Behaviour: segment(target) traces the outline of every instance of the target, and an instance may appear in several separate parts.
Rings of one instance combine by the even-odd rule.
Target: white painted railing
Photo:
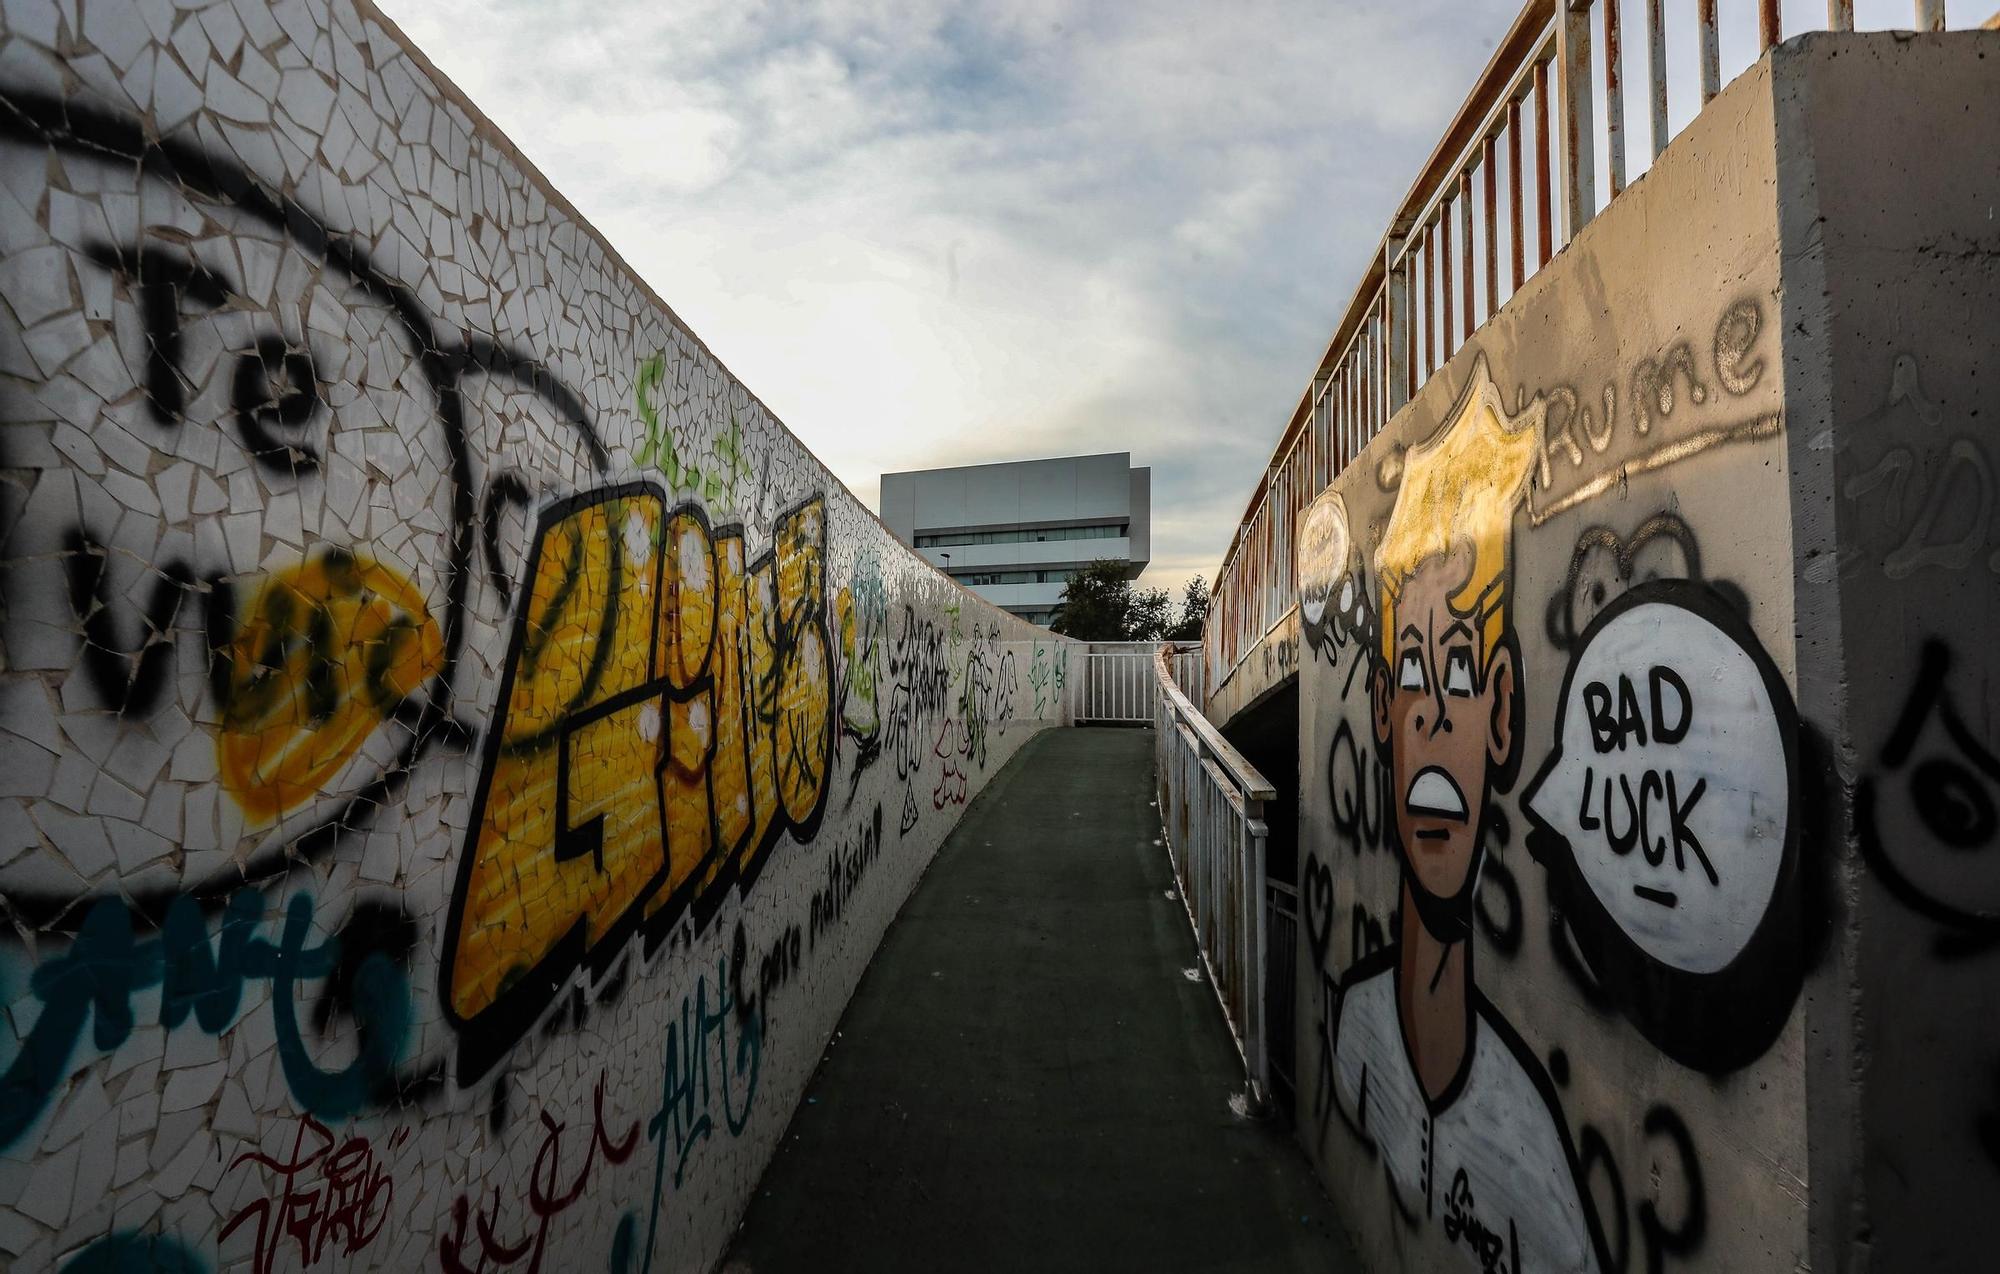
[[[1172,682],[1193,704],[1202,705],[1206,702],[1206,663],[1201,645],[1197,642],[1171,648],[1171,664]]]
[[[1086,653],[1081,699],[1075,715],[1079,724],[1148,724],[1154,720],[1158,685],[1154,670],[1154,659],[1161,646],[1156,642],[1092,643]]]
[[[1165,840],[1204,965],[1244,1059],[1253,1101],[1261,1106],[1270,1095],[1271,1055],[1265,1009],[1266,963],[1269,938],[1264,803],[1275,798],[1275,789],[1221,736],[1173,681],[1171,649],[1162,647],[1154,660],[1156,771]]]

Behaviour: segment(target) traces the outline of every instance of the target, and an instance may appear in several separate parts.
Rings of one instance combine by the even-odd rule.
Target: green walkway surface
[[[1034,738],[968,810],[882,942],[753,1200],[724,1270],[746,1272],[1343,1270],[1357,1268],[1340,1238],[1334,1211],[1281,1123],[1249,1120],[1231,1110],[1243,1073],[1211,986],[1187,975],[1200,964],[1166,856],[1152,786],[1152,733],[1143,730],[1061,729]]]

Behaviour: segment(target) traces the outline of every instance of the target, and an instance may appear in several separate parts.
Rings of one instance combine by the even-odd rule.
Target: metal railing
[[[1171,646],[1171,671],[1173,684],[1196,705],[1203,705],[1205,701],[1205,663],[1202,647],[1199,643]]]
[[[1265,802],[1275,798],[1275,789],[1222,737],[1173,682],[1171,651],[1163,647],[1156,656],[1156,767],[1161,815],[1170,857],[1204,965],[1245,1063],[1253,1102],[1261,1107],[1270,1096],[1271,1056],[1265,1000],[1268,943]]]
[[[1292,883],[1269,879],[1266,889],[1268,922],[1264,1008],[1266,1025],[1267,1063],[1272,1084],[1272,1094],[1280,1109],[1289,1116],[1295,1107],[1296,994],[1298,961],[1298,895]]]
[[[1629,120],[1636,115],[1648,134],[1644,166],[1697,114],[1722,88],[1726,54],[1732,78],[1787,34],[1818,26],[1817,9],[1803,28],[1797,0],[1789,27],[1776,0],[1528,0],[1392,216],[1246,508],[1215,579],[1206,637],[1207,688],[1211,693],[1294,605],[1293,533],[1304,508],[1504,303],[1627,185]],[[1944,0],[1915,0],[1914,29],[1935,32],[1946,27]],[[1828,0],[1824,28],[1853,30],[1853,0]],[[1643,11],[1644,41],[1629,50],[1621,34],[1627,12]],[[1627,77],[1644,84],[1645,96],[1627,107]],[[1669,66],[1668,48],[1680,48],[1683,65]],[[1629,74],[1643,57],[1643,75]]]
[[[1161,646],[1158,642],[1121,642],[1117,643],[1092,643],[1085,654],[1081,699],[1076,715],[1078,723],[1107,724],[1149,724],[1155,720],[1157,683],[1152,664]]]

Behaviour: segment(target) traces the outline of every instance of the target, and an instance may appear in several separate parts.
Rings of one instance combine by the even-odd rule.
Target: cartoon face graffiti
[[[1437,1236],[1485,1268],[1598,1269],[1605,1265],[1604,1237],[1582,1180],[1560,1104],[1541,1061],[1475,985],[1470,940],[1488,805],[1514,779],[1522,730],[1522,669],[1509,615],[1511,524],[1531,478],[1543,401],[1516,416],[1506,412],[1481,358],[1466,392],[1436,434],[1409,451],[1395,504],[1373,559],[1381,607],[1367,709],[1389,785],[1390,824],[1402,868],[1399,939],[1348,968],[1325,1023],[1333,1104],[1356,1139],[1383,1167],[1392,1200],[1410,1225],[1437,1218]]]
[[[1412,896],[1424,925],[1441,940],[1459,940],[1469,927],[1488,792],[1506,786],[1515,767],[1521,705],[1518,647],[1508,627],[1508,522],[1531,474],[1536,431],[1510,423],[1481,364],[1475,387],[1444,432],[1409,452],[1400,495],[1375,561],[1382,603],[1381,656],[1370,681],[1374,735],[1391,775],[1390,806]]]
[[[1372,685],[1376,739],[1390,758],[1393,812],[1411,881],[1420,899],[1449,902],[1461,918],[1469,905],[1491,772],[1504,768],[1513,757],[1518,674],[1513,645],[1505,640],[1489,651],[1476,617],[1454,604],[1471,570],[1472,552],[1463,548],[1427,560],[1407,582],[1398,601],[1389,664],[1376,670]],[[1443,918],[1427,905],[1426,921],[1436,933]]]

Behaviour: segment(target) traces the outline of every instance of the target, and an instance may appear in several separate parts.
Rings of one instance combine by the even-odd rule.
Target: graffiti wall
[[[1653,167],[1512,301],[1310,508],[1300,532],[1302,799],[1297,1065],[1299,1132],[1376,1267],[1412,1270],[1987,1269],[1993,1261],[1974,1216],[2000,1192],[2000,872],[2000,711],[1985,635],[2000,617],[2000,528],[1990,410],[2000,168],[1975,136],[1918,154],[1903,143],[1918,121],[1996,116],[2000,32],[1932,37],[1822,35],[1790,43],[1725,91]]]
[[[24,1269],[704,1269],[715,1262],[877,940],[966,803],[1034,730],[1065,720],[1060,641],[983,605],[906,552],[371,8],[350,1],[132,6],[8,0],[0,35],[0,747],[0,1265]]]
[[[1506,1271],[1803,1266],[1808,1228],[1802,985],[1815,957],[1814,751],[1796,710],[1791,531],[1775,212],[1770,196],[1772,84],[1754,72],[1731,88],[1669,153],[1456,357],[1310,509],[1300,533],[1302,875],[1297,1064],[1299,1132],[1377,1268]]]

